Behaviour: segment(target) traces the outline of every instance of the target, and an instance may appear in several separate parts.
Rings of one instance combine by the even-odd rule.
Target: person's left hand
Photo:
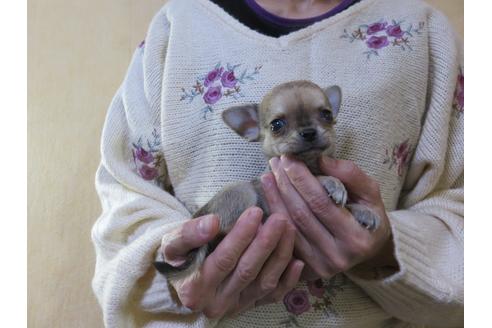
[[[354,267],[371,269],[389,267],[394,271],[399,268],[395,257],[390,225],[380,194],[378,183],[367,175],[351,161],[339,160],[323,157],[320,161],[320,167],[324,175],[337,177],[345,186],[349,194],[350,202],[363,204],[369,207],[380,216],[381,222],[376,230],[370,231],[361,226],[347,209],[336,205],[316,178],[310,172],[304,163],[282,155],[281,159],[273,158],[270,162],[273,173],[268,173],[262,176],[262,183],[271,213],[280,213],[287,214],[298,229],[295,246],[296,256],[307,264],[308,274],[303,276],[309,280],[319,277],[327,279],[340,272],[344,272]]]

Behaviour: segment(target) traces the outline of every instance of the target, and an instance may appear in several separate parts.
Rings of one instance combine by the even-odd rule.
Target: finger
[[[276,289],[283,273],[289,264],[292,258],[296,229],[291,226],[287,226],[285,233],[280,240],[276,248],[267,261],[256,280],[241,292],[239,304],[242,306],[236,311],[241,311],[253,305],[257,300],[262,298]]]
[[[294,247],[296,232],[295,227],[288,225],[285,230],[285,232],[276,248],[264,266],[259,277],[260,289],[264,290],[266,294],[276,288],[282,275],[292,258]]]
[[[270,211],[270,213],[280,213],[289,216],[288,210],[284,203],[282,199],[279,191],[277,187],[273,173],[270,172],[265,174],[261,178],[262,186],[264,190],[265,197],[267,201]]]
[[[207,282],[209,288],[216,288],[227,276],[234,268],[241,255],[251,242],[256,235],[262,219],[262,210],[256,207],[252,207],[243,212],[232,229],[220,243],[216,248],[206,259],[202,268],[203,280]]]
[[[352,197],[354,197],[374,203],[380,199],[380,192],[378,183],[359,168],[354,162],[346,160],[338,160],[323,156],[320,162],[320,168],[323,173],[338,178],[346,187],[349,191]]]
[[[270,160],[270,164],[283,200],[288,210],[290,215],[296,226],[308,240],[315,243],[320,249],[329,248],[334,246],[333,237],[331,234],[315,216],[306,203],[291,183],[284,170],[280,165],[280,161],[277,157]]]
[[[233,273],[224,283],[223,289],[219,292],[226,300],[234,295],[238,295],[245,288],[254,281],[268,258],[278,244],[281,237],[284,232],[287,222],[285,216],[275,214],[270,216],[257,235],[241,257]]]
[[[284,170],[290,182],[303,199],[307,204],[309,208],[324,225],[325,227],[335,235],[339,235],[345,231],[353,229],[354,222],[350,218],[350,214],[347,209],[336,205],[331,199],[326,191],[320,183],[317,178],[312,175],[307,167],[301,162],[293,160],[283,155],[280,162],[280,168]]]
[[[287,215],[291,224],[295,228],[296,232],[295,243],[295,247],[303,259],[315,260],[315,257],[313,257],[313,250],[312,246],[303,234],[295,226],[295,222],[291,219],[287,208],[282,199],[275,180],[274,174],[270,172],[264,175],[263,175],[261,179],[265,194],[268,204],[271,213],[281,213]]]
[[[208,215],[193,219],[186,222],[177,230],[176,234],[177,236],[170,241],[164,248],[163,254],[166,262],[174,266],[178,266],[186,261],[186,256],[190,250],[203,246],[213,239],[219,231],[219,218],[215,215]]]
[[[305,265],[303,261],[297,260],[292,260],[289,264],[285,272],[281,278],[279,285],[274,291],[262,299],[256,302],[256,306],[260,306],[265,304],[274,303],[282,301],[286,294],[291,290],[295,288],[298,283]]]

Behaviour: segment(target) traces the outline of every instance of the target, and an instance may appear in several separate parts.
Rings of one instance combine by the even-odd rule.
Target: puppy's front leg
[[[376,230],[380,224],[381,220],[378,214],[377,214],[372,210],[368,207],[362,204],[353,203],[351,204],[347,204],[347,207],[353,216],[359,223],[363,227],[370,231]]]
[[[342,182],[338,179],[334,177],[330,176],[317,176],[318,179],[335,203],[342,206],[346,206],[353,216],[359,223],[363,227],[371,231],[377,229],[378,225],[379,227],[380,220],[379,216],[366,206],[362,204],[346,204],[348,196],[346,189]]]
[[[336,204],[341,205],[343,208],[346,204],[348,197],[346,189],[342,182],[338,179],[334,177],[330,176],[317,176],[318,180]]]

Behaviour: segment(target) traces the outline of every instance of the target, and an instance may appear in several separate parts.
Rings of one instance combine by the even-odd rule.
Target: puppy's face
[[[279,85],[271,90],[263,99],[259,105],[255,104],[233,107],[223,112],[224,122],[240,135],[251,141],[260,141],[265,155],[269,158],[283,154],[295,156],[300,159],[318,157],[321,152],[327,155],[333,155],[335,148],[335,132],[333,127],[341,103],[341,92],[339,86],[333,86],[326,89],[322,89],[314,83],[306,81],[294,81]]]

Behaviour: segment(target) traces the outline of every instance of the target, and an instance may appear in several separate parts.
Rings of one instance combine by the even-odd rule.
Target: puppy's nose
[[[306,141],[312,141],[316,138],[316,134],[317,134],[316,130],[312,128],[306,128],[300,132],[300,136]]]

